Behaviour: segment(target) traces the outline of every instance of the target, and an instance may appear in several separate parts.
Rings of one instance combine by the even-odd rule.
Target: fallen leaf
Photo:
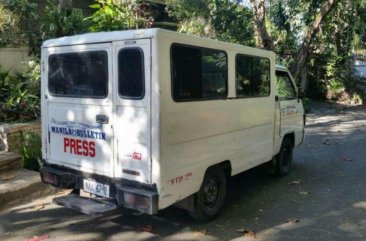
[[[292,185],[296,185],[301,184],[301,180],[295,180],[289,183],[287,184]]]
[[[42,205],[38,205],[33,208],[36,209],[38,211],[42,209],[44,209],[45,205],[46,204],[40,204]]]
[[[237,229],[236,232],[241,233],[243,233],[244,236],[256,238],[256,233],[250,230],[246,229]]]
[[[150,232],[151,233],[153,229],[151,225],[148,225],[144,227],[143,226],[142,231],[146,232]]]
[[[65,194],[69,194],[70,192],[71,191],[67,189],[65,190],[61,190],[57,192],[58,195]]]
[[[309,192],[299,192],[300,195],[309,195]]]
[[[348,162],[352,161],[352,159],[348,157],[344,156],[342,158],[343,161],[348,161]]]
[[[300,221],[301,220],[294,218],[292,218],[285,221],[288,223],[299,223]]]
[[[47,239],[48,239],[51,237],[47,234],[46,234],[39,236],[35,236],[31,238],[27,239],[27,241],[39,241]]]
[[[2,181],[6,181],[14,179],[16,176],[14,173],[4,173],[2,176]]]
[[[330,140],[328,139],[326,139],[322,141],[322,144],[326,145],[330,145]]]
[[[203,230],[201,231],[194,231],[192,234],[195,238],[200,239],[201,239],[205,236],[207,235],[207,230]]]

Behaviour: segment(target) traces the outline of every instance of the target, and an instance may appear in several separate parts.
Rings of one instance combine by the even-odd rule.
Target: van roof
[[[80,44],[99,43],[131,39],[151,38],[151,37],[155,36],[158,31],[162,31],[162,29],[154,28],[149,29],[127,30],[122,31],[100,32],[87,33],[78,35],[69,36],[53,39],[47,40],[43,43],[42,47],[52,47],[59,46],[76,45]]]
[[[236,49],[237,48],[246,48],[247,50],[269,55],[275,54],[271,51],[245,46],[216,40],[177,32],[158,28],[151,28],[149,29],[125,30],[121,31],[101,32],[87,33],[78,35],[70,36],[63,37],[55,39],[51,39],[44,42],[42,46],[44,48],[61,46],[80,45],[84,44],[101,43],[106,43],[114,41],[123,41],[131,39],[140,39],[153,38],[157,36],[162,34],[166,37],[178,38],[184,41],[197,42],[203,43],[204,40],[208,47],[216,47],[221,44],[226,44],[226,48]]]

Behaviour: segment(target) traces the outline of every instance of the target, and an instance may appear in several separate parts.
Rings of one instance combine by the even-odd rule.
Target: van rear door
[[[113,177],[113,137],[112,126],[113,122],[112,107],[113,88],[112,77],[112,43],[94,44],[47,48],[43,57],[43,61],[48,63],[44,72],[45,98],[43,102],[43,120],[47,124],[43,125],[49,133],[45,133],[46,161],[49,163],[64,166],[85,172]]]
[[[115,117],[115,123],[114,127],[115,135],[115,144],[116,148],[115,153],[116,157],[115,166],[115,177],[151,184],[151,90],[151,39],[139,39],[135,40],[118,41],[113,43],[114,59],[114,74],[115,78],[114,82],[119,86],[114,89]]]

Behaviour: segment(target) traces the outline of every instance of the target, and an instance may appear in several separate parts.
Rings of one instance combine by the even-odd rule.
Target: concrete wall
[[[21,73],[23,69],[23,63],[27,61],[29,59],[28,52],[28,47],[24,46],[20,47],[14,48],[0,48],[0,65],[2,69],[9,70],[13,73]]]
[[[39,135],[41,135],[41,125],[39,121],[34,122],[19,124],[4,124],[0,125],[0,151],[14,151],[16,152],[22,148],[24,141],[24,135],[28,133],[35,133]]]

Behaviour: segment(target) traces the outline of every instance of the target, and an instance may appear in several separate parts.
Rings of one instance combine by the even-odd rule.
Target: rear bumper
[[[62,188],[83,189],[83,181],[85,178],[92,179],[97,182],[110,185],[110,199],[117,202],[119,206],[134,209],[149,214],[156,214],[158,209],[158,194],[155,186],[142,185],[141,183],[133,182],[121,179],[115,179],[97,175],[85,173],[62,167],[54,166],[45,166],[40,169],[41,180],[45,183],[50,184],[58,188]]]

